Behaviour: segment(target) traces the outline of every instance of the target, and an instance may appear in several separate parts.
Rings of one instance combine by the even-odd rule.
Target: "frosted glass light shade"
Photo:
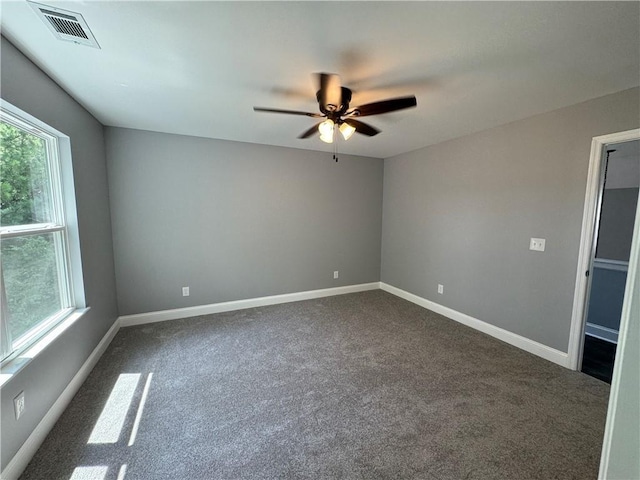
[[[318,129],[320,133],[320,138],[323,142],[328,143],[332,143],[334,134],[334,127],[335,125],[333,121],[328,119],[318,125]]]
[[[349,125],[346,123],[342,123],[339,128],[340,131],[345,141],[349,139],[353,134],[356,130],[353,126]]]
[[[322,134],[320,134],[320,138],[323,142],[328,143],[333,143],[333,134],[328,135]]]

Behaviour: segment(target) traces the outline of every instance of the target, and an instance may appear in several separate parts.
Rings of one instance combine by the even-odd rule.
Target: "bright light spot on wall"
[[[89,438],[88,444],[116,443],[119,437],[138,383],[141,375],[139,374],[121,374],[118,379]]]
[[[108,466],[81,466],[75,468],[69,480],[103,480],[106,476],[108,470]]]

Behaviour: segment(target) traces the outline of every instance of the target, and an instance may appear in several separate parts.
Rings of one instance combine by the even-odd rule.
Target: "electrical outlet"
[[[188,286],[184,287],[182,287],[182,294],[185,298],[186,297],[190,295],[190,287]]]
[[[546,240],[541,238],[531,238],[530,241],[530,250],[538,251],[542,251],[541,252],[545,251],[545,246]]]
[[[25,410],[25,398],[24,391],[21,391],[14,399],[14,408],[16,420],[17,420],[21,417]]]
[[[338,279],[339,277],[339,271],[334,271],[333,273],[333,277],[334,279]]]
[[[442,284],[438,284],[438,294],[443,294],[443,286]]]

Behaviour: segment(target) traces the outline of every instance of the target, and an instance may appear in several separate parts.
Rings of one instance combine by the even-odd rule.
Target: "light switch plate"
[[[530,243],[530,250],[537,251],[541,251],[541,252],[545,251],[545,245],[546,239],[538,238],[531,238]]]

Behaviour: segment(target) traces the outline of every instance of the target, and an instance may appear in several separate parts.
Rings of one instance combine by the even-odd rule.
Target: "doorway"
[[[593,138],[584,213],[569,349],[570,367],[610,383],[614,364],[633,231],[640,187],[640,129]]]
[[[603,181],[597,231],[594,238],[595,248],[590,275],[590,283],[586,313],[581,371],[600,380],[611,383],[617,344],[628,269],[632,238],[640,184],[640,140],[632,141],[605,146],[603,176]]]

